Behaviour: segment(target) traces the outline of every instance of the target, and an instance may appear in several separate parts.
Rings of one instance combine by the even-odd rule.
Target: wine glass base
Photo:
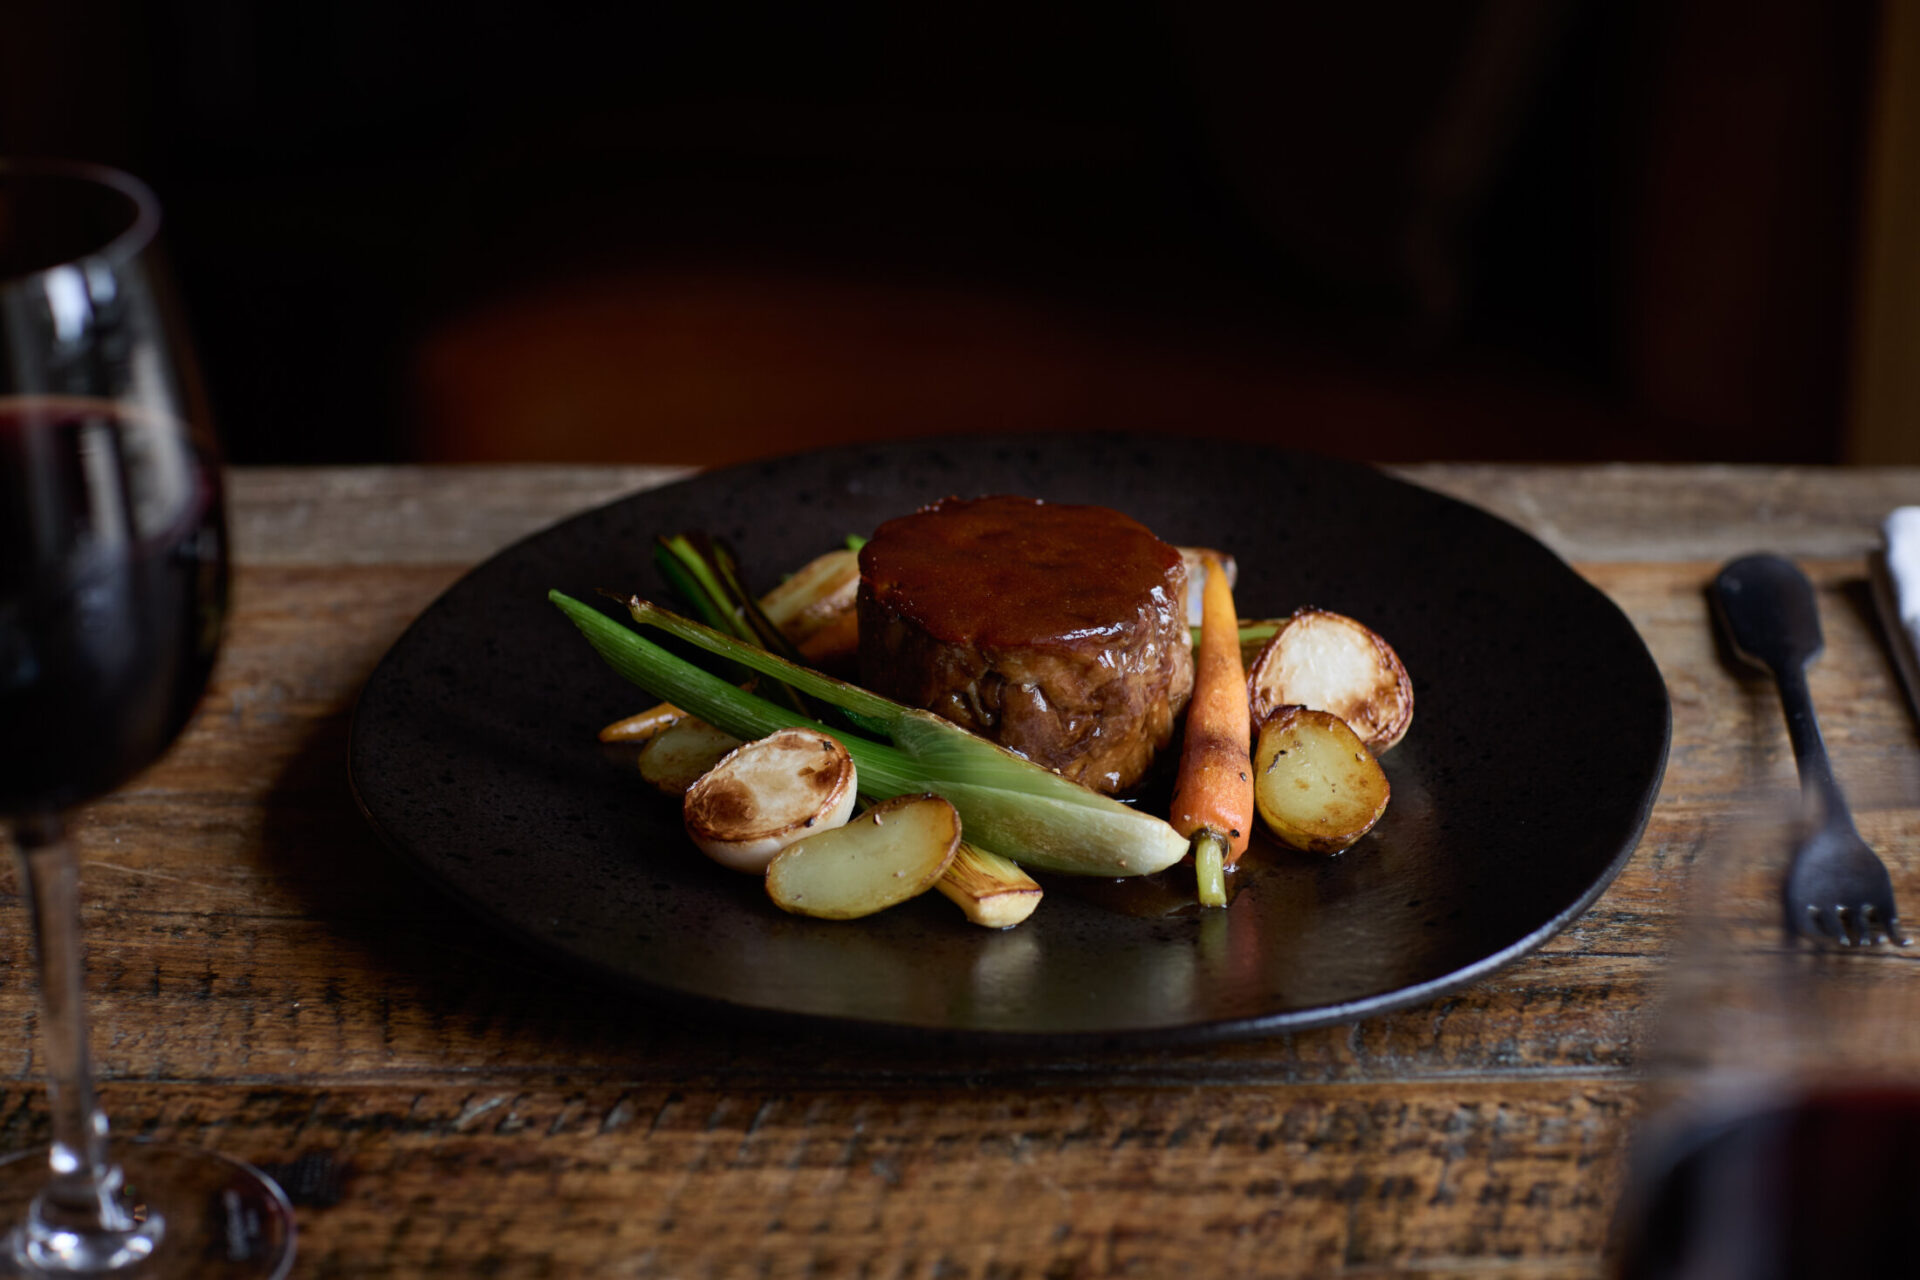
[[[33,1199],[48,1183],[48,1155],[46,1147],[17,1153],[0,1160],[0,1223],[15,1224],[0,1244],[0,1277],[27,1277],[95,1275],[160,1280],[191,1276],[217,1280],[277,1280],[287,1274],[294,1256],[295,1226],[292,1208],[283,1191],[270,1179],[249,1165],[200,1148],[145,1142],[111,1141],[107,1156],[123,1173],[120,1200],[138,1227],[120,1248],[100,1251],[121,1254],[120,1263],[93,1270],[37,1266],[26,1256],[31,1243],[24,1228]]]

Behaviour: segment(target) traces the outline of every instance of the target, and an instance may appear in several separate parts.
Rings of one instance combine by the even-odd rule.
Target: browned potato
[[[797,643],[798,650],[807,663],[824,670],[846,667],[858,659],[858,621],[856,612],[849,610],[825,622]]]
[[[801,839],[776,854],[767,870],[766,885],[771,900],[788,912],[828,919],[851,919],[873,914],[915,896],[936,884],[951,864],[960,841],[960,818],[951,804],[940,796],[904,795],[880,803],[843,826]]]
[[[726,755],[686,790],[682,815],[689,838],[706,854],[727,868],[762,875],[777,852],[804,836],[844,825],[852,813],[857,789],[857,770],[847,750],[834,738],[810,729],[792,728],[747,743]]]
[[[1375,755],[1399,743],[1411,723],[1413,704],[1412,684],[1397,654],[1383,638],[1350,617],[1308,607],[1297,611],[1263,648],[1247,672],[1253,723],[1258,726],[1281,707],[1300,706],[1325,711],[1345,721]]]
[[[1391,790],[1383,770],[1350,726],[1329,712],[1295,706],[1279,709],[1261,726],[1254,755],[1256,807],[1267,827],[1284,843],[1307,852],[1334,853],[1350,846],[1374,826],[1387,807]]]
[[[1243,619],[1239,620],[1241,635],[1241,653],[1243,669],[1251,671],[1261,652],[1272,637],[1286,625],[1287,619]]]
[[[601,742],[623,742],[639,745],[651,740],[666,728],[684,718],[686,713],[669,703],[661,703],[649,709],[607,725],[600,730],[598,736]]]
[[[638,767],[643,778],[663,793],[675,797],[682,796],[690,786],[729,753],[742,745],[741,740],[696,717],[686,716],[665,727],[648,740],[638,755]]]
[[[820,629],[852,614],[859,584],[858,556],[850,550],[841,549],[820,555],[757,600],[764,615],[794,644],[801,647]]]

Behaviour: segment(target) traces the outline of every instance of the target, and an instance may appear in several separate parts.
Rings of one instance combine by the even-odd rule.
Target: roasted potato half
[[[1259,732],[1254,757],[1256,808],[1267,826],[1283,843],[1306,852],[1335,853],[1350,846],[1374,826],[1387,807],[1391,791],[1385,773],[1353,729],[1338,717],[1323,711],[1294,706],[1280,709],[1266,720]]]
[[[1261,652],[1273,636],[1286,625],[1287,619],[1244,619],[1240,619],[1242,665],[1245,670],[1251,671]]]
[[[1401,741],[1412,721],[1413,705],[1411,682],[1397,654],[1385,640],[1355,619],[1324,610],[1308,608],[1297,611],[1267,642],[1248,670],[1248,687],[1253,722],[1257,727],[1281,707],[1300,706],[1328,712],[1346,722],[1376,756]]]
[[[728,868],[760,875],[779,851],[809,833],[837,828],[850,818],[856,798],[857,770],[844,746],[828,735],[794,727],[745,744],[725,756],[686,790],[682,815],[688,835],[705,854]]]
[[[665,795],[682,797],[689,787],[729,753],[744,744],[741,740],[696,717],[685,716],[661,729],[649,739],[639,753],[637,763],[642,777]]]
[[[795,646],[803,646],[818,631],[853,614],[859,581],[858,556],[850,550],[840,549],[818,556],[757,600],[762,612]]]
[[[641,745],[655,737],[662,731],[685,717],[686,713],[669,703],[661,703],[649,709],[606,725],[597,733],[601,742]]]
[[[854,919],[878,912],[915,896],[934,886],[951,865],[960,842],[961,819],[950,803],[937,795],[900,795],[876,805],[843,826],[803,838],[776,854],[767,870],[766,885],[771,900],[787,912],[827,919]]]

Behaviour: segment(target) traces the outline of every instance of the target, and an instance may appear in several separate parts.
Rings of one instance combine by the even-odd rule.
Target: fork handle
[[[1804,664],[1788,662],[1775,667],[1774,674],[1801,783],[1803,797],[1812,809],[1819,825],[1854,828],[1850,810],[1835,777],[1813,704]]]

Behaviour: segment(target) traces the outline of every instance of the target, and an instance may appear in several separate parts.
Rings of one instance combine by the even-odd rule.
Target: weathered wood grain
[[[1429,463],[1383,467],[1390,474],[1468,501],[1522,526],[1567,559],[1630,561],[1718,560],[1763,547],[1813,557],[1853,556],[1878,543],[1878,523],[1892,506],[1920,502],[1920,468],[1837,469],[1742,466],[1562,466]],[[444,465],[384,468],[256,468],[235,473],[236,546],[247,562],[333,564],[470,563],[562,516],[694,473],[688,468]]]
[[[1481,506],[1516,523],[1568,559],[1658,562],[1695,559],[1721,561],[1761,549],[1814,558],[1855,556],[1880,543],[1879,526],[1887,512],[1897,505],[1920,503],[1920,468],[1860,469],[1710,465],[1684,466],[1614,465],[1587,467],[1489,466],[1431,463],[1383,468],[1391,473]]]
[[[1599,904],[1534,956],[1447,999],[1349,1026],[1180,1050],[1044,1053],[874,1041],[694,1020],[591,987],[495,938],[382,850],[353,807],[345,779],[346,724],[358,686],[406,624],[468,565],[555,518],[675,474],[656,469],[466,468],[237,472],[231,491],[240,567],[230,639],[200,717],[169,758],[80,820],[96,1053],[121,1130],[202,1141],[279,1168],[303,1194],[301,1276],[1159,1276],[1172,1274],[1597,1276],[1693,870],[1724,853],[1722,832],[1795,786],[1772,688],[1726,665],[1713,642],[1704,587],[1723,556],[1764,544],[1802,557],[1821,592],[1829,646],[1812,679],[1840,777],[1902,884],[1920,869],[1920,743],[1865,599],[1863,559],[1884,506],[1920,495],[1920,472],[1433,466],[1401,473],[1490,506],[1543,536],[1622,606],[1648,642],[1673,697],[1674,735],[1668,778],[1640,849]],[[26,939],[11,895],[0,923],[0,1145],[17,1148],[46,1133]]]
[[[470,564],[564,516],[693,474],[689,468],[645,467],[594,468],[528,465],[365,468],[259,468],[234,472],[231,488],[234,545],[238,559],[254,565]]]
[[[1511,1258],[1546,1274],[1584,1273],[1604,1244],[1634,1095],[1618,1083],[1463,1081],[1415,1092],[1398,1085],[1305,1086],[1279,1091],[1190,1087],[1075,1089],[776,1088],[506,1084],[244,1088],[120,1085],[106,1091],[107,1106],[148,1119],[142,1130],[215,1146],[274,1167],[323,1163],[328,1172],[303,1210],[302,1274],[317,1276],[996,1276],[1462,1274]],[[0,1138],[23,1142],[44,1128],[37,1092],[0,1099]]]

